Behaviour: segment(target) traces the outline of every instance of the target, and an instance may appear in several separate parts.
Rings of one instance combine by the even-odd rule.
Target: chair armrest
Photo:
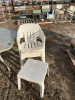
[[[21,50],[20,41],[20,27],[17,32],[17,38],[16,38],[18,46],[18,49]]]
[[[40,28],[40,32],[39,35],[42,41],[44,47],[45,45],[45,37],[44,33]]]
[[[55,11],[58,10],[60,10],[56,8]]]
[[[17,38],[18,49],[21,50],[21,45],[19,40]]]

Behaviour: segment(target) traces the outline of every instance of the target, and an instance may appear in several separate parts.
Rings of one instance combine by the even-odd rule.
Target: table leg
[[[44,84],[43,82],[40,86],[40,97],[43,98],[44,94]]]
[[[22,89],[21,88],[21,79],[18,75],[17,77],[18,83],[18,90]]]
[[[49,75],[49,67],[48,65],[47,72],[48,77]]]
[[[9,67],[6,63],[1,56],[0,54],[0,59],[8,69],[10,71],[11,71]]]

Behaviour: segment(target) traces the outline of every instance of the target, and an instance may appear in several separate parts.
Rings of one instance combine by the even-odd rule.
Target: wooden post
[[[51,11],[52,9],[52,0],[51,1]]]
[[[69,6],[70,8],[71,4],[72,0],[70,0]]]
[[[3,18],[0,18],[0,20],[4,19],[3,20],[5,19],[3,11],[2,9],[3,9],[1,5],[0,4],[0,9],[1,9],[0,13],[2,13],[3,14]]]
[[[42,7],[42,2],[44,1],[41,0],[41,9]]]
[[[15,14],[16,14],[15,11],[14,6],[14,2],[15,1],[11,0],[12,4],[12,9],[14,13]]]
[[[7,17],[7,11],[6,7],[5,0],[3,0],[5,8],[6,14],[6,19]]]
[[[32,8],[34,8],[33,0],[32,1]]]

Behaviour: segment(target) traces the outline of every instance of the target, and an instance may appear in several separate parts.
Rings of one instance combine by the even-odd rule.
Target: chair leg
[[[40,86],[40,97],[43,98],[44,94],[44,84],[43,82]]]
[[[47,74],[49,77],[49,66],[47,69]]]
[[[67,19],[67,15],[65,13],[65,21]]]
[[[59,14],[57,14],[57,21],[59,18]]]
[[[21,68],[22,68],[24,64],[24,61],[25,57],[24,59],[23,55],[20,56],[20,60]]]
[[[24,63],[24,59],[22,58],[21,51],[19,51],[20,61],[21,68],[22,68]]]
[[[65,14],[62,14],[62,20],[64,15]]]
[[[41,57],[41,59],[44,63],[45,61],[45,51],[43,51]]]
[[[22,89],[21,88],[21,80],[17,75],[18,85],[18,90]]]
[[[24,60],[25,59],[21,60],[21,68],[22,68],[24,64]]]

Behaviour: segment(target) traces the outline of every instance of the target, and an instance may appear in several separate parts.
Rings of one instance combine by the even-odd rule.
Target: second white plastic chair
[[[62,14],[62,20],[64,16],[64,14],[63,5],[61,3],[60,5],[56,5],[55,13],[55,17],[56,15],[58,20],[60,14],[61,16]]]

